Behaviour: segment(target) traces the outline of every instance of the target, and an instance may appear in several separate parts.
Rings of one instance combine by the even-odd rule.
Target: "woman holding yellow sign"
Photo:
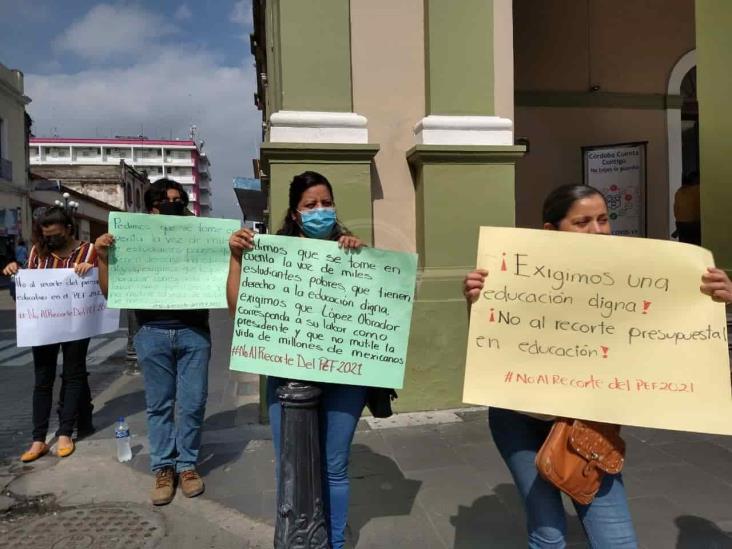
[[[328,538],[333,549],[344,547],[349,495],[348,463],[351,445],[357,424],[367,400],[367,388],[362,386],[326,383],[317,385],[322,391],[319,414],[319,428],[323,461],[323,495],[328,526]],[[289,190],[289,207],[277,235],[337,241],[340,247],[346,249],[359,249],[363,243],[356,237],[351,235],[337,220],[332,187],[326,178],[320,174],[308,171],[294,177]],[[232,234],[229,240],[231,255],[227,286],[227,300],[230,312],[234,315],[239,294],[243,252],[254,248],[254,231],[242,229]],[[277,464],[279,470],[281,419],[281,406],[275,391],[287,380],[269,376],[267,386],[267,401]]]
[[[560,490],[571,496],[591,548],[636,548],[638,544],[634,530],[620,471],[624,460],[624,443],[618,435],[620,426],[532,414],[492,407],[489,411],[489,425],[494,442],[510,471],[524,503],[530,548],[552,548],[565,546],[566,523]],[[556,189],[546,198],[543,209],[544,229],[594,234],[611,234],[607,205],[600,191],[585,185],[566,185]],[[716,301],[732,302],[732,283],[724,271],[711,267],[702,277],[701,291]],[[464,282],[464,294],[469,307],[478,300],[489,272],[476,269],[467,275]]]

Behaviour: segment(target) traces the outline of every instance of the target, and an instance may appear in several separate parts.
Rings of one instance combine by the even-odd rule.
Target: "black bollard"
[[[318,407],[321,391],[318,387],[294,381],[290,381],[277,389],[277,395],[281,403],[281,429],[280,462],[278,481],[277,512],[274,545],[275,549],[329,549],[322,493],[320,447],[318,423]]]

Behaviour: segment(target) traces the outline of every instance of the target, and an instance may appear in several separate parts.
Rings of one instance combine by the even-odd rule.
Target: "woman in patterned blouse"
[[[87,378],[86,357],[90,338],[32,347],[34,363],[35,381],[33,396],[33,444],[21,457],[22,462],[32,462],[50,451],[46,441],[53,396],[53,386],[59,347],[63,354],[62,386],[59,401],[59,421],[57,455],[65,458],[75,451],[72,437],[75,422],[81,435],[90,433],[93,429],[91,421],[91,396]],[[38,237],[29,254],[27,269],[73,268],[77,275],[82,276],[98,264],[93,244],[88,242],[76,240],[74,236],[74,223],[72,217],[63,207],[55,206],[46,210],[38,220]],[[3,275],[10,276],[16,274],[20,267],[16,262],[12,262],[3,269]]]

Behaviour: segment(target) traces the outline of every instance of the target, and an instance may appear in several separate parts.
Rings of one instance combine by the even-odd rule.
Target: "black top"
[[[136,319],[139,326],[145,325],[162,329],[171,329],[194,328],[209,332],[209,313],[207,309],[187,310],[161,310],[135,310]]]

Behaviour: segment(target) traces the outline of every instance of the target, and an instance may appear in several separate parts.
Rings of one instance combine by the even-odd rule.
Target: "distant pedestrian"
[[[201,441],[201,433],[208,390],[208,371],[211,348],[208,310],[184,310],[143,309],[134,311],[139,327],[134,339],[134,345],[144,378],[147,421],[150,446],[150,467],[156,478],[150,499],[154,505],[165,505],[173,500],[178,483],[185,497],[194,497],[204,492],[204,483],[196,469]],[[185,216],[189,196],[178,182],[162,178],[149,186],[143,195],[147,214]],[[95,245],[99,258],[100,287],[106,297],[108,291],[108,251],[114,244],[114,236],[105,233],[96,240]]]
[[[323,493],[330,545],[334,549],[341,549],[344,545],[349,502],[350,486],[348,474],[348,465],[353,437],[367,398],[367,388],[362,386],[328,383],[317,383],[322,392],[320,403],[319,426],[323,464]],[[364,244],[356,237],[351,235],[337,220],[332,186],[324,176],[315,172],[305,172],[293,178],[289,191],[289,206],[278,235],[336,241],[340,247],[349,250],[357,250]],[[239,292],[243,250],[252,250],[255,234],[251,229],[242,229],[232,234],[230,240],[231,258],[227,286],[227,299],[230,313],[234,313]],[[286,383],[285,379],[270,376],[267,381],[267,401],[278,472],[280,468],[281,405],[276,395],[277,388]]]
[[[15,262],[22,268],[24,267],[28,259],[28,250],[26,246],[25,242],[22,238],[19,239],[15,249]]]
[[[72,454],[75,448],[72,434],[76,423],[78,437],[93,432],[91,396],[86,367],[86,357],[90,338],[32,347],[35,378],[33,397],[33,444],[21,457],[22,462],[32,462],[50,451],[46,441],[53,396],[53,388],[59,348],[63,356],[62,383],[59,400],[59,422],[57,452],[58,457],[66,457]],[[33,246],[27,259],[27,269],[73,268],[77,275],[82,276],[96,265],[96,255],[93,247],[89,242],[76,240],[73,218],[62,206],[54,206],[46,210],[38,220],[39,232],[38,242]],[[21,266],[16,260],[4,267],[3,273],[7,276],[16,274]]]
[[[701,245],[701,223],[700,200],[700,181],[698,172],[692,172],[683,178],[681,187],[676,191],[674,199],[674,214],[679,242]]]

